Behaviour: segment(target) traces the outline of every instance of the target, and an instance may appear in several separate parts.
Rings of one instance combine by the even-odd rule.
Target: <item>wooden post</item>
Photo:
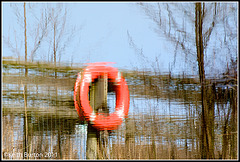
[[[89,91],[90,91],[89,98],[91,107],[92,107],[95,113],[105,113],[108,111],[107,108],[107,89],[108,81],[107,77],[103,76],[105,77],[100,76],[96,82],[93,82]],[[92,126],[89,122],[88,124],[87,141],[86,159],[98,159],[99,157],[98,153],[99,151],[99,144],[100,132],[93,127]]]

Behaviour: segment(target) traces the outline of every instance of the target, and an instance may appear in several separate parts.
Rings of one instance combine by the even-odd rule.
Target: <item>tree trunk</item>
[[[107,90],[108,82],[106,77],[102,78],[99,77],[97,82],[92,83],[90,90],[90,104],[95,113],[108,113],[107,104]],[[93,127],[92,127],[91,123],[88,123],[87,141],[86,158],[89,159],[99,159],[101,155],[101,158],[107,158],[107,154],[103,152],[104,149],[105,151],[107,146],[104,145],[104,143],[108,141],[104,141],[105,139],[100,136],[100,134],[104,134],[104,132],[101,132],[96,129]]]
[[[26,5],[24,1],[24,29],[25,43],[25,64],[27,63],[27,34],[26,19]],[[26,64],[25,67],[25,76],[29,75],[28,74],[28,70],[26,66]]]
[[[200,142],[201,140],[200,146],[201,158],[204,159],[210,159],[214,158],[214,126],[214,104],[211,102],[215,99],[213,98],[212,97],[212,92],[214,92],[215,91],[210,91],[206,86],[205,78],[204,61],[204,56],[203,37],[203,33],[202,35],[203,30],[202,27],[204,15],[204,11],[203,7],[201,3],[196,3],[195,6],[195,31],[196,41],[197,59],[199,72],[199,76],[201,88],[201,99],[202,103],[201,120],[201,127]]]
[[[54,58],[54,62],[55,74],[55,78],[57,78],[56,64],[56,24],[54,21],[54,37],[53,48]]]
[[[24,156],[26,152],[28,155],[28,128],[27,111],[27,85],[24,85],[23,93],[24,97],[24,104],[25,108],[24,123],[23,127],[24,132],[23,149],[24,147],[23,151],[23,154]],[[26,63],[27,65],[27,35],[26,18],[26,4],[24,1],[24,29],[25,45],[25,77],[29,76],[28,75],[28,69]],[[28,157],[23,156],[24,159]]]
[[[231,129],[230,127],[230,159],[237,159],[237,147],[238,139],[237,141],[238,133],[237,129],[238,121],[237,123],[238,118],[237,111],[238,111],[237,106],[237,91],[235,89],[231,89],[230,92],[230,105],[232,110],[231,114],[230,125]]]

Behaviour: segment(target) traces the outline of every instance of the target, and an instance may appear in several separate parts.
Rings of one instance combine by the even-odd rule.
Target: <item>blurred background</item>
[[[2,112],[2,159],[86,159],[87,124],[79,121],[73,102],[73,90],[77,75],[89,62],[116,62],[113,66],[118,68],[126,79],[130,93],[130,101],[129,116],[125,119],[119,129],[112,131],[107,139],[107,147],[98,153],[99,159],[231,159],[238,159],[238,113],[237,109],[238,93],[237,89],[238,79],[238,39],[237,2],[183,3],[155,3],[93,2],[60,3],[27,2],[1,2],[2,12]],[[115,92],[107,94],[108,106],[111,113],[115,110]],[[23,157],[26,151],[29,156]]]

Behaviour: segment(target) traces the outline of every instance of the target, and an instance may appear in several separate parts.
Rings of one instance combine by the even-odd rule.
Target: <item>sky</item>
[[[70,28],[75,26],[78,30],[75,36],[75,42],[71,42],[70,47],[67,47],[73,50],[63,53],[61,60],[64,62],[70,62],[71,60],[75,63],[98,62],[115,62],[115,66],[120,68],[131,69],[135,67],[141,68],[150,66],[138,56],[136,52],[129,44],[128,32],[130,34],[134,42],[139,49],[142,49],[148,60],[154,60],[156,56],[158,56],[162,67],[163,67],[164,71],[168,71],[169,63],[173,61],[173,56],[166,47],[167,45],[162,38],[162,41],[151,28],[151,22],[135,3],[128,3],[120,2],[114,3],[108,2],[92,3],[87,2],[83,3],[64,3],[68,10],[68,25]],[[18,27],[17,21],[10,3],[2,3],[2,30],[3,36],[8,37],[9,31],[16,30],[16,33],[23,36],[23,31]],[[8,46],[4,43],[2,53],[3,56],[13,56],[14,54],[10,50]],[[24,53],[23,49],[24,49],[23,38],[22,43],[18,43]],[[43,4],[41,3],[34,3],[34,8]],[[34,18],[30,17],[26,17],[29,21]],[[23,3],[19,4],[20,8],[23,8]],[[12,42],[14,43],[14,38]],[[46,44],[46,49],[48,48]]]
[[[71,31],[75,26],[75,30],[72,38],[68,42],[66,47],[61,56],[61,61],[67,63],[71,62],[76,63],[107,62],[116,62],[113,66],[124,69],[145,68],[151,68],[152,64],[158,58],[161,72],[169,72],[169,66],[173,64],[174,56],[174,45],[165,38],[158,35],[153,31],[154,23],[149,19],[135,2],[74,2],[64,3],[60,2],[63,6],[67,8],[67,31]],[[8,2],[2,3],[2,35],[6,38],[10,37],[12,44],[16,45],[16,41],[21,52],[21,56],[24,57],[24,37],[23,28],[21,28],[14,13],[14,7]],[[38,9],[45,5],[43,2],[37,2],[27,6],[27,26],[34,29],[34,25],[37,22],[35,17],[31,15],[32,10],[39,17]],[[189,70],[187,65],[184,62],[184,54],[183,57],[177,55],[175,66],[171,69],[173,73],[181,73],[188,69],[192,74],[196,74],[196,70]],[[40,59],[47,60],[50,58],[49,54],[50,48],[49,44],[51,44],[50,40],[45,40],[39,49],[35,60]],[[2,56],[15,56],[6,43],[2,43]],[[130,45],[129,41],[128,32],[131,37],[138,50],[142,49],[145,59],[139,56],[137,50]],[[30,34],[35,32],[28,29],[28,52],[29,54],[34,43]],[[23,2],[19,2],[17,5],[20,13],[23,13]],[[14,33],[16,33],[17,41],[13,38],[15,37]],[[55,5],[55,2],[51,2],[50,5]]]

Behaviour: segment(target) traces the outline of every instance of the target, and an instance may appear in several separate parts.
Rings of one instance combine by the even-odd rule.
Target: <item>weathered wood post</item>
[[[118,71],[117,68],[110,67],[106,67],[102,66],[108,64],[104,62],[105,63],[94,63],[89,66],[89,68],[86,68],[83,73],[79,73],[74,87],[74,104],[81,121],[85,120],[84,119],[84,114],[86,120],[88,123],[87,139],[86,146],[87,144],[86,153],[86,159],[108,159],[110,158],[108,146],[109,135],[109,131],[116,129],[121,125],[123,118],[128,115],[129,105],[129,93],[128,88],[126,82],[122,76]],[[116,105],[115,112],[110,114],[107,105],[107,95],[108,91],[116,91]]]
[[[94,82],[93,82],[89,91],[90,91],[89,98],[91,107],[92,107],[95,113],[108,113],[107,104],[107,94],[108,84],[108,80],[107,76],[99,76],[99,78]],[[87,142],[86,158],[89,159],[98,159],[99,157],[98,152],[102,151],[100,150],[99,149],[100,139],[100,132],[91,125],[91,123],[88,123]]]

